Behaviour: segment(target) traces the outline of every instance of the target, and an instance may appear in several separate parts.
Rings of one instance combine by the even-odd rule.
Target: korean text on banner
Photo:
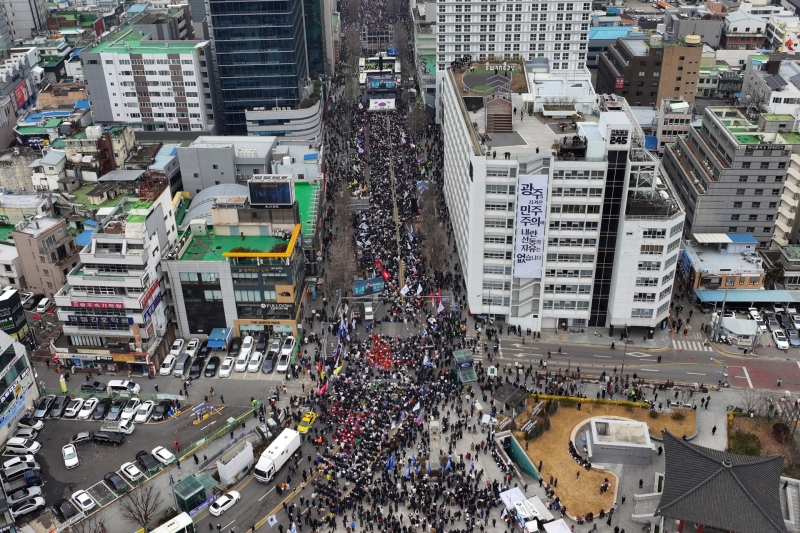
[[[516,221],[515,263],[514,276],[518,278],[541,278],[547,206],[547,197],[548,175],[535,174],[533,175],[520,175],[518,193]]]

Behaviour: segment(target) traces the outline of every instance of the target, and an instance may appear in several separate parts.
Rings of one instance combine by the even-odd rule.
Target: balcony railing
[[[67,235],[53,242],[47,243],[48,244],[42,243],[39,246],[39,252],[43,254],[47,254],[56,249],[61,245],[65,245],[70,242],[75,240],[71,234],[67,234]]]

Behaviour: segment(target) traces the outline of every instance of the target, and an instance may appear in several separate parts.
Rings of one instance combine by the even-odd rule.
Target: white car
[[[150,417],[155,406],[155,402],[150,400],[149,400],[142,403],[139,407],[134,417],[134,423],[145,423]]]
[[[121,415],[120,421],[131,420],[136,414],[139,407],[141,403],[139,399],[131,398],[126,403]]]
[[[771,333],[778,349],[787,350],[789,349],[789,344],[788,340],[786,336],[782,330],[776,330]]]
[[[42,490],[40,486],[34,486],[32,487],[28,487],[24,489],[18,490],[8,495],[7,499],[6,501],[7,505],[11,506],[26,500],[30,498],[39,497],[43,497]]]
[[[82,408],[85,400],[82,398],[73,398],[70,402],[65,410],[63,418],[74,418],[78,415]]]
[[[36,511],[45,507],[45,499],[41,497],[34,497],[23,501],[10,507],[10,510],[12,517],[17,518],[26,514]]]
[[[136,480],[143,476],[143,474],[139,468],[135,464],[131,462],[127,462],[122,465],[120,471],[123,475],[132,481]]]
[[[93,412],[99,400],[97,397],[91,397],[85,401],[77,416],[77,419],[84,420],[89,419]]]
[[[75,468],[80,465],[80,461],[78,457],[76,447],[72,444],[68,444],[62,447],[62,455],[66,468],[69,469]]]
[[[247,371],[255,373],[259,371],[261,367],[262,353],[260,352],[255,352],[251,357],[247,367]]]
[[[173,343],[170,349],[170,354],[179,357],[183,349],[185,342],[182,338],[177,338]]]
[[[220,367],[219,373],[219,377],[226,378],[230,376],[234,366],[234,358],[230,357],[226,357]]]
[[[240,350],[239,354],[239,358],[243,357],[241,356],[249,357],[254,345],[254,338],[251,336],[246,336],[243,340]]]
[[[18,456],[3,462],[2,467],[4,471],[6,471],[23,463],[35,462],[35,455],[27,454]]]
[[[240,354],[236,361],[235,366],[235,372],[246,372],[249,361],[249,354]]]
[[[165,465],[172,464],[176,459],[174,455],[165,448],[162,445],[153,449],[151,453],[156,459],[156,460]]]
[[[292,336],[288,336],[284,341],[281,348],[281,355],[290,355],[293,353],[296,342],[296,339]]]
[[[191,339],[187,344],[185,349],[185,353],[187,353],[194,358],[197,354],[199,348],[200,342],[198,339]]]
[[[80,490],[73,493],[71,500],[76,506],[80,510],[85,512],[91,509],[97,505],[94,499],[84,490]]]
[[[21,304],[23,305],[29,301],[33,296],[33,293],[29,292],[24,292],[20,293]]]
[[[237,491],[232,491],[217,498],[210,506],[209,511],[213,516],[219,516],[229,509],[242,498]]]

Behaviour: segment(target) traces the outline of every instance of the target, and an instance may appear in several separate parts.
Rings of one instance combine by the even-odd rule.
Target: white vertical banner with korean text
[[[548,174],[534,174],[532,175],[520,175],[519,179],[516,220],[516,238],[514,255],[515,259],[514,276],[518,278],[541,278],[542,268],[547,207],[547,196]]]

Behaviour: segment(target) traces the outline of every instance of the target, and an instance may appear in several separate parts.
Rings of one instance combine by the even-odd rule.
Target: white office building
[[[470,2],[437,0],[436,5],[437,17],[435,27],[437,42],[437,70],[441,71],[450,66],[450,62],[468,53],[476,61],[504,61],[517,59],[528,60],[538,57],[549,59],[553,70],[578,70],[585,67],[589,37],[591,2],[551,0],[528,0],[511,3],[499,2],[495,0]]]
[[[475,100],[464,99],[452,69],[438,73],[437,119],[442,125],[444,145],[444,190],[467,289],[468,307],[473,315],[487,315],[534,331],[563,327],[655,328],[667,317],[684,218],[683,209],[667,181],[659,176],[659,161],[644,149],[644,137],[624,100],[613,96],[598,96],[599,120],[590,116],[569,133],[558,133],[529,114],[533,105],[531,94],[504,93],[488,99],[475,111]],[[516,108],[525,114],[521,118],[511,111]],[[528,74],[528,93],[532,85]]]

